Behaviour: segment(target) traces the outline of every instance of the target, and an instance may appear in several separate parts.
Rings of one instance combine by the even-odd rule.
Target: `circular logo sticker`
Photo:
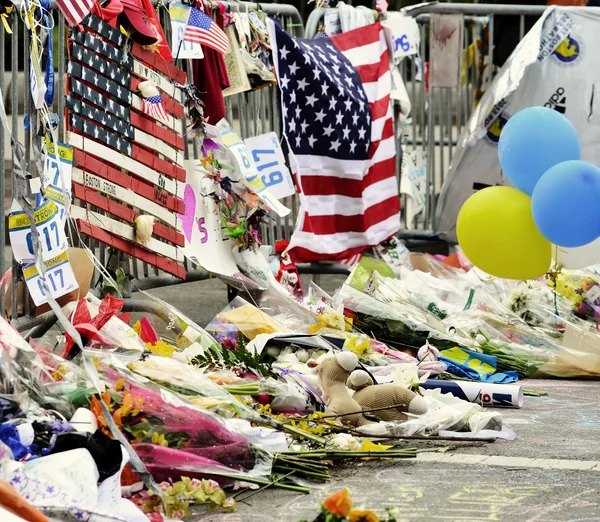
[[[582,50],[579,38],[574,35],[569,35],[566,39],[561,42],[552,55],[561,63],[570,65],[577,61],[580,57],[582,53]]]
[[[502,112],[492,123],[487,129],[486,138],[493,144],[497,145],[502,131],[507,122],[510,117],[506,112]]]

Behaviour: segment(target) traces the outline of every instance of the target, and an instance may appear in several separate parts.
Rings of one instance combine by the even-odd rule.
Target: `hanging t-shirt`
[[[230,86],[223,55],[211,48],[203,46],[204,58],[200,60],[193,60],[193,83],[199,91],[204,105],[204,116],[210,124],[215,125],[225,117],[225,108],[222,90]],[[210,12],[202,0],[196,0],[195,7],[202,10],[207,13]],[[222,27],[223,23],[220,13],[216,22]]]

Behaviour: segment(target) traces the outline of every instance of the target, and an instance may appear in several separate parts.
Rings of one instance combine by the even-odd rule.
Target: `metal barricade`
[[[11,133],[25,146],[27,168],[34,177],[38,176],[33,155],[33,140],[40,138],[32,135],[31,129],[36,129],[37,122],[29,87],[29,67],[30,33],[25,28],[15,8],[9,18],[12,34],[7,36],[4,25],[0,22],[0,67],[3,72],[0,76],[0,89],[10,122]],[[11,206],[15,181],[10,141],[0,125],[0,193],[4,194],[4,209],[5,217],[0,224],[0,233],[5,239],[0,248],[0,275],[5,273],[7,269],[12,270],[12,286],[10,298],[12,305],[12,322],[19,330],[24,331],[52,320],[51,313],[32,318],[26,286],[20,289],[17,280],[22,277],[21,268],[12,261],[12,254],[8,242],[6,216]],[[281,122],[279,92],[275,84],[265,88],[240,94],[226,99],[227,118],[243,138],[271,131],[281,134]],[[88,239],[86,243],[104,267],[121,267],[134,278],[126,286],[127,295],[137,290],[154,288],[184,282],[147,264],[116,251],[93,239]],[[56,91],[52,112],[63,116],[65,110],[66,50],[66,28],[63,15],[56,8],[52,13],[59,44],[54,46],[54,55],[56,66]],[[288,32],[301,37],[305,32],[300,14],[294,6],[283,4],[260,4],[249,2],[229,2],[229,10],[242,12],[252,9],[259,9],[281,22]],[[298,204],[293,196],[283,202],[293,210],[292,214],[283,219],[278,219],[265,230],[265,240],[272,243],[277,239],[290,236],[296,216]],[[208,272],[186,261],[186,281],[197,281],[211,277]],[[186,142],[185,159],[200,158],[199,142],[190,138]],[[168,2],[163,2],[159,13],[168,41],[171,33],[168,11]],[[0,309],[3,316],[6,309],[5,288],[10,281],[5,278],[0,293]],[[60,117],[58,131],[59,141],[65,141],[64,118]],[[31,115],[31,125],[26,125],[27,115]],[[10,65],[10,74],[6,73],[7,59]],[[92,289],[97,282],[99,275],[95,274]]]
[[[397,151],[408,152],[423,148],[427,156],[426,201],[425,210],[410,223],[403,209],[401,238],[435,238],[435,219],[437,198],[443,184],[460,135],[486,85],[490,80],[490,71],[503,64],[494,64],[494,46],[488,44],[495,41],[495,21],[497,17],[511,17],[512,27],[518,27],[518,41],[525,35],[526,17],[540,17],[547,6],[432,3],[404,9],[404,13],[415,18],[420,30],[420,47],[418,57],[408,57],[401,62],[400,68],[412,105],[410,119],[403,132],[396,135]],[[436,63],[429,63],[429,41],[431,14],[449,15],[463,14],[463,39],[461,63],[461,84],[458,88],[426,87],[425,63],[434,68]],[[313,10],[306,24],[306,34],[308,38],[314,37],[322,23],[327,9]],[[406,195],[399,195],[402,199],[402,208],[406,210]],[[474,32],[481,27],[483,34],[480,39]],[[480,55],[481,61],[474,59],[476,54]]]
[[[479,24],[487,24],[487,41],[494,41],[494,21],[496,16],[513,16],[519,27],[519,39],[525,35],[525,16],[540,16],[547,7],[530,6],[471,4],[441,4],[437,3],[406,9],[406,13],[415,17],[420,27],[421,37],[420,57],[426,62],[428,55],[429,24],[432,14],[464,14],[464,32],[463,53],[466,58],[461,65],[463,82],[459,88],[427,88],[424,81],[417,82],[418,62],[414,59],[403,60],[401,72],[413,105],[410,124],[396,136],[398,151],[423,149],[428,153],[426,210],[411,223],[403,216],[403,236],[408,237],[434,237],[436,201],[459,136],[475,105],[478,81],[490,73],[480,70],[479,64],[469,62],[469,52],[478,45],[472,29]],[[25,31],[17,13],[13,12],[10,19],[13,33],[8,39],[3,24],[0,24],[0,64],[4,72],[9,60],[12,72],[0,74],[0,87],[15,136],[25,145],[27,165],[35,172],[35,164],[32,157],[32,137],[29,128],[24,125],[24,114],[35,116],[29,88],[29,33]],[[228,120],[243,138],[273,131],[281,135],[282,127],[279,90],[275,84],[261,89],[231,96],[225,99]],[[121,266],[133,277],[127,292],[175,284],[182,281],[142,262],[113,251],[91,239],[88,244],[103,266]],[[260,4],[245,2],[232,2],[228,5],[232,11],[258,8],[281,21],[287,31],[296,36],[305,36],[301,16],[294,6],[282,4]],[[277,217],[263,229],[263,241],[268,244],[290,237],[298,214],[299,204],[297,196],[290,196],[282,202],[293,211],[284,218]],[[5,195],[5,215],[11,203],[15,175],[11,168],[10,144],[0,126],[0,189]],[[55,45],[55,60],[57,64],[57,89],[53,110],[58,114],[64,114],[66,57],[64,45]],[[26,289],[22,309],[15,323],[21,331],[43,322],[44,318],[31,319]],[[300,268],[303,273],[347,273],[348,267],[320,263]],[[306,38],[314,37],[327,9],[316,9],[311,13],[306,26]],[[186,262],[187,282],[209,278],[209,273]],[[63,16],[55,10],[55,30],[61,43],[66,42],[66,29]],[[2,245],[0,255],[0,275],[12,264],[10,249]],[[199,142],[186,140],[186,158],[199,158]],[[159,10],[168,40],[171,34],[167,8]],[[5,292],[0,288],[0,310],[5,311]],[[12,277],[15,282],[20,274],[19,266],[12,265]],[[61,117],[58,139],[64,140],[65,128]],[[487,64],[492,63],[493,46],[487,46]],[[1,220],[0,233],[7,237],[6,220]],[[12,285],[12,303],[17,303],[17,285]],[[12,51],[7,55],[8,45]]]

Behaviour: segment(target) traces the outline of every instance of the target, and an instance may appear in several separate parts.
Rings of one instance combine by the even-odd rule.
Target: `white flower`
[[[361,445],[356,438],[348,434],[342,433],[338,433],[328,438],[326,446],[330,449],[334,450],[343,451],[357,451],[361,449]]]
[[[479,345],[485,344],[487,340],[486,337],[482,334],[480,333],[476,335],[475,340]]]
[[[154,222],[155,218],[153,216],[145,215],[138,215],[135,220],[135,232],[136,238],[140,243],[145,244],[151,239],[153,231]]]
[[[417,357],[420,361],[437,361],[440,355],[440,351],[433,346],[427,343],[418,350]]]
[[[296,356],[299,362],[304,363],[308,361],[310,357],[308,351],[303,349],[301,349],[296,352]]]
[[[271,347],[267,348],[267,354],[273,357],[277,357],[280,354],[281,350],[279,347],[275,346],[269,346]]]

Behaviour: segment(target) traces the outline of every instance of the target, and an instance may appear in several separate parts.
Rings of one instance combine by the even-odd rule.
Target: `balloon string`
[[[551,280],[553,284],[553,291],[554,295],[553,298],[554,302],[555,314],[558,318],[560,315],[558,309],[557,289],[557,285],[558,277],[562,270],[562,266],[555,261],[558,259],[558,246],[554,245],[555,250],[554,259],[554,263],[552,267],[548,273],[548,275]]]

